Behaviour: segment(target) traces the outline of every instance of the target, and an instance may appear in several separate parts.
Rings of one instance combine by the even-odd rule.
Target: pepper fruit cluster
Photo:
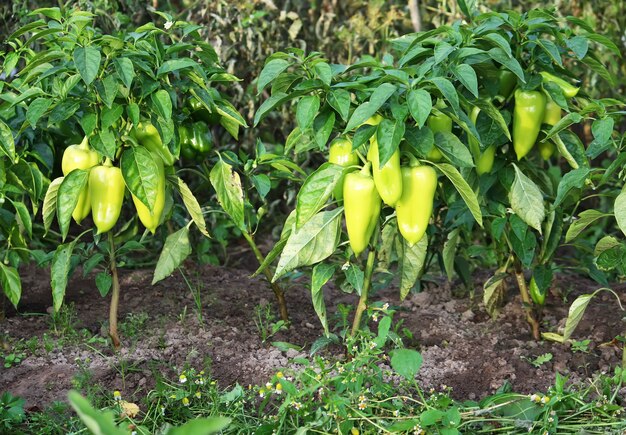
[[[107,232],[113,228],[117,222],[121,213],[126,188],[125,181],[120,168],[114,166],[108,157],[102,164],[100,154],[89,146],[88,139],[86,136],[80,144],[67,146],[62,158],[62,171],[64,176],[77,169],[89,171],[87,183],[79,194],[77,204],[72,213],[74,219],[78,224],[91,213],[98,235]],[[148,230],[154,233],[160,222],[164,210],[166,193],[165,188],[165,164],[174,162],[174,158],[170,151],[162,143],[157,130],[149,123],[141,123],[132,133],[138,142],[148,150],[157,167],[157,191],[152,211],[135,196],[131,195],[136,208],[139,219]]]
[[[437,185],[437,173],[431,166],[421,165],[414,156],[409,155],[409,163],[406,167],[401,165],[399,149],[395,151],[387,162],[381,166],[380,161],[378,140],[375,133],[370,139],[367,160],[360,171],[349,172],[341,177],[334,192],[335,199],[339,200],[343,199],[344,211],[349,243],[356,257],[366,249],[377,226],[383,203],[396,209],[398,229],[410,246],[420,241],[425,233],[432,213],[434,197]],[[358,162],[358,156],[352,149],[352,141],[347,138],[337,138],[330,144],[329,161],[344,167],[355,166]],[[383,118],[376,114],[364,124],[379,125]],[[446,124],[440,127],[447,131],[447,122],[440,117],[435,121]]]

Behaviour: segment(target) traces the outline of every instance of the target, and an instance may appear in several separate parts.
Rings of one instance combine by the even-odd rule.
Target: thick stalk
[[[272,275],[267,267],[263,272],[274,293],[278,303],[281,319],[286,322],[289,322],[289,317],[284,294],[284,290],[276,283],[272,282]],[[252,236],[248,232],[243,232],[244,237],[250,246],[260,266],[265,260],[264,254],[262,254]]]
[[[532,303],[529,294],[524,275],[523,270],[520,265],[516,262],[515,270],[515,274],[523,303],[527,321],[531,327],[532,335],[535,340],[539,340],[540,338],[539,324],[533,313],[532,308]]]
[[[364,277],[363,287],[356,310],[351,331],[351,335],[354,336],[360,328],[361,321],[363,313],[367,307],[367,302],[369,290],[370,289],[376,253],[376,249],[370,249],[368,254]],[[378,235],[377,229],[375,230],[373,243],[372,246],[376,246]]]
[[[114,348],[118,349],[121,344],[118,334],[117,328],[118,310],[120,290],[118,275],[116,266],[114,238],[112,232],[108,232],[110,264],[110,270],[112,278],[112,296],[110,304],[109,321],[109,334]]]

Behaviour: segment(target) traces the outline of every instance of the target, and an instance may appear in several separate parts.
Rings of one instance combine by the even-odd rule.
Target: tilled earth
[[[297,282],[290,284],[286,294],[293,325],[263,343],[255,319],[255,307],[273,303],[273,295],[263,278],[250,278],[251,272],[244,267],[233,268],[187,265],[187,278],[200,289],[203,320],[199,321],[192,294],[179,272],[152,287],[150,270],[121,271],[121,296],[120,313],[123,347],[116,353],[101,340],[59,339],[51,330],[50,312],[51,299],[48,275],[35,268],[23,270],[23,299],[19,313],[10,313],[0,326],[0,336],[5,338],[5,349],[24,339],[50,337],[56,348],[45,350],[42,344],[17,365],[0,369],[0,389],[25,398],[27,410],[41,409],[55,400],[64,400],[76,376],[90,374],[89,383],[100,385],[105,391],[120,390],[125,397],[139,401],[155,384],[156,374],[171,378],[186,367],[206,368],[223,388],[234,384],[262,384],[279,369],[288,365],[291,358],[307,355],[311,345],[322,333],[305,285]],[[374,294],[371,299],[389,303],[395,309],[394,322],[403,321],[403,326],[412,332],[413,338],[404,342],[422,352],[424,363],[417,377],[424,388],[452,387],[452,395],[458,399],[478,399],[490,394],[508,381],[516,392],[527,393],[544,390],[553,383],[556,371],[568,375],[572,383],[581,380],[598,371],[608,371],[620,361],[621,350],[609,342],[624,331],[623,315],[612,296],[606,293],[592,301],[574,339],[591,339],[587,352],[574,352],[569,345],[532,341],[526,324],[519,296],[511,289],[497,319],[490,319],[483,306],[479,281],[488,277],[486,272],[477,282],[475,298],[451,296],[457,291],[453,282],[429,283],[424,292],[409,295],[404,302],[398,303],[398,289],[392,286]],[[93,335],[107,336],[103,324],[107,317],[109,298],[100,298],[92,277],[83,280],[77,272],[68,289],[65,302],[73,306],[75,330],[86,329]],[[543,315],[542,330],[556,332],[563,327],[569,305],[575,296],[595,290],[595,284],[575,276],[558,276]],[[356,297],[327,286],[325,296],[329,313],[336,313],[338,304],[355,304]],[[302,346],[304,350],[283,352],[271,345],[269,341],[280,341]],[[551,360],[536,368],[529,362],[546,353],[552,354]],[[621,292],[622,303],[626,303],[626,296]],[[568,294],[567,304],[561,299]]]

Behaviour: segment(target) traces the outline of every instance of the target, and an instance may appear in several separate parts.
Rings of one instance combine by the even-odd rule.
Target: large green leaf
[[[402,239],[403,248],[401,264],[401,273],[400,296],[402,300],[404,300],[420,276],[422,272],[427,252],[428,244],[428,240],[427,235],[424,235],[421,240],[416,243],[411,247],[406,240]]]
[[[517,167],[517,165],[513,164],[515,171],[515,178],[509,193],[509,198],[512,210],[527,224],[538,231],[541,235],[542,231],[541,225],[545,217],[545,208],[542,193],[538,186]]]
[[[244,212],[244,198],[239,174],[233,170],[231,165],[223,161],[221,157],[210,172],[210,181],[216,192],[219,204],[241,231],[247,231]]]
[[[71,390],[68,394],[68,398],[71,405],[87,428],[92,435],[125,435],[127,432],[115,424],[115,414],[111,411],[99,411],[93,408],[87,399],[82,396],[76,391]]]
[[[101,57],[101,55],[98,49],[91,46],[86,47],[77,47],[73,53],[73,58],[77,69],[86,85],[91,84],[96,77],[98,73]]]
[[[5,295],[16,309],[20,299],[22,291],[21,282],[18,271],[14,267],[6,265],[2,262],[0,262],[0,284]]]
[[[616,198],[614,204],[614,214],[618,225],[621,231],[626,235],[626,189],[623,189],[620,193]]]
[[[417,89],[413,90],[410,90],[407,95],[407,102],[410,113],[420,129],[423,127],[432,109],[432,99],[430,94],[426,91],[422,89]]]
[[[323,164],[306,179],[297,195],[296,214],[296,228],[300,228],[314,215],[323,208],[333,191],[343,172],[344,167],[331,163],[327,162]]]
[[[296,110],[296,118],[298,126],[301,130],[304,130],[310,126],[317,115],[320,107],[320,100],[319,96],[315,95],[311,95],[302,97],[298,103]]]
[[[324,211],[317,214],[309,220],[298,230],[292,232],[281,254],[272,282],[274,282],[284,274],[298,267],[311,265],[319,262],[325,259],[334,253],[340,241],[341,219],[343,211],[343,206],[331,211]]]
[[[452,183],[466,204],[469,210],[478,224],[482,227],[483,223],[481,210],[476,195],[460,173],[454,166],[444,163],[439,164],[434,164]]]
[[[1,120],[0,121],[0,149],[11,161],[15,161],[15,145],[13,135],[10,127]]]
[[[290,64],[288,60],[282,59],[271,59],[263,68],[258,78],[257,83],[257,92],[261,92],[265,87],[279,75],[288,68]]]
[[[335,266],[331,264],[319,263],[313,269],[311,279],[311,295],[314,308],[317,315],[324,329],[325,336],[329,336],[329,331],[326,307],[324,300],[323,287],[332,277],[335,271]]]
[[[131,193],[135,196],[152,212],[158,192],[158,168],[154,155],[144,147],[137,146],[128,148],[122,153],[120,166],[125,183]]]
[[[208,237],[209,235],[206,227],[206,223],[199,202],[193,194],[191,190],[181,178],[175,177],[175,184],[183,200],[185,206],[198,230],[204,235]]]
[[[154,273],[152,283],[153,285],[158,282],[167,277],[182,264],[183,261],[191,254],[192,250],[189,240],[189,228],[186,226],[168,236],[162,249]]]
[[[75,169],[64,178],[58,188],[56,203],[56,208],[60,230],[64,241],[68,233],[73,211],[76,208],[80,195],[87,185],[89,173],[88,170]]]
[[[415,350],[411,349],[397,349],[391,352],[391,366],[395,372],[399,374],[407,380],[412,382],[421,367],[423,360],[421,354]]]
[[[72,242],[58,246],[54,254],[51,266],[51,282],[54,312],[58,312],[62,306],[71,269],[71,257],[78,238],[75,238]]]

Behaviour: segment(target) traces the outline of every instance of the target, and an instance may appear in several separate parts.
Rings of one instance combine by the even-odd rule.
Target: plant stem
[[[267,267],[263,272],[274,293],[278,303],[280,315],[282,320],[289,323],[289,317],[284,294],[284,290],[276,283],[272,282],[272,275]],[[252,236],[248,232],[243,232],[244,237],[250,246],[260,266],[265,260],[264,254],[262,254]]]
[[[540,338],[539,324],[536,318],[534,317],[532,309],[532,305],[526,283],[522,267],[521,266],[518,261],[516,261],[515,270],[515,274],[523,303],[527,321],[531,327],[532,335],[535,340],[539,340]]]
[[[351,330],[351,334],[353,337],[360,328],[361,321],[363,313],[367,307],[367,302],[369,290],[371,286],[371,281],[373,272],[376,253],[376,249],[370,249],[368,254],[364,277],[363,287],[356,310]],[[378,233],[375,229],[375,234],[372,246],[376,246],[378,237]]]
[[[118,334],[117,327],[118,310],[120,289],[115,256],[115,249],[114,238],[112,232],[108,232],[110,264],[110,270],[112,278],[112,293],[109,316],[109,334],[115,349],[119,348],[121,344]]]

